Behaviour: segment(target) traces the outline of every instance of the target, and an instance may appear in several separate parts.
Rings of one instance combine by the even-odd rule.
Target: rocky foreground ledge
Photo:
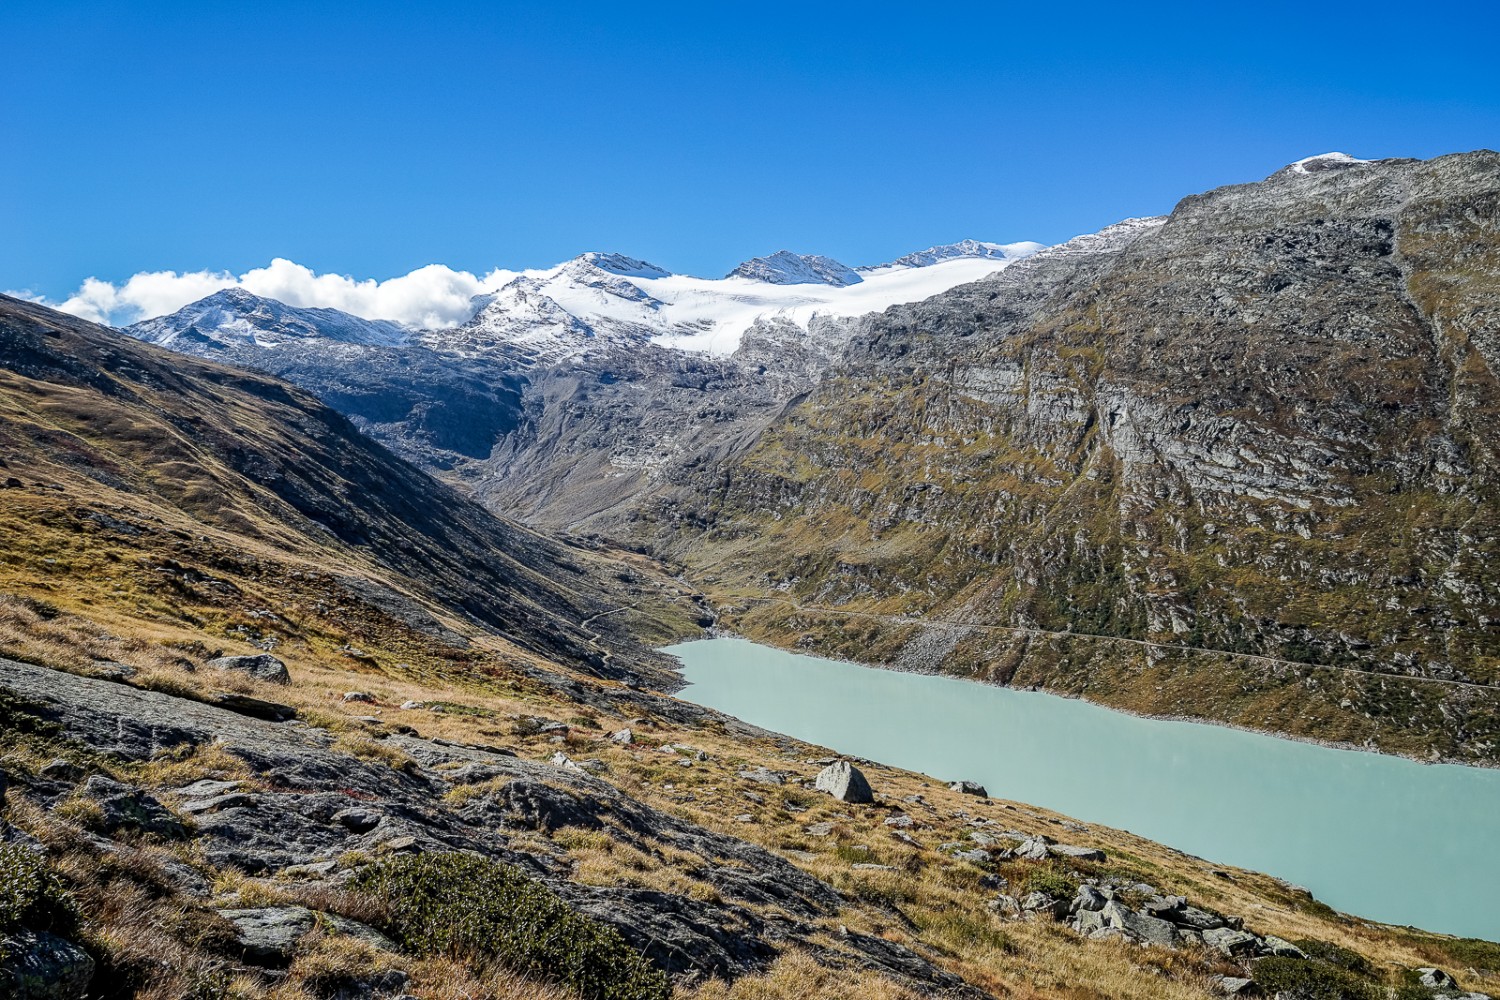
[[[88,819],[80,849],[102,862],[147,844],[190,843],[190,849],[156,859],[161,888],[204,916],[217,931],[226,964],[274,983],[296,952],[299,939],[320,927],[390,946],[376,929],[309,906],[231,904],[215,887],[228,872],[282,877],[290,894],[303,899],[335,898],[362,864],[392,855],[469,852],[517,867],[589,918],[615,929],[633,950],[677,980],[728,979],[765,969],[781,948],[794,943],[835,967],[873,969],[933,994],[983,995],[903,946],[850,932],[835,947],[814,939],[818,920],[836,915],[842,899],[836,890],[762,847],[679,820],[628,796],[577,767],[521,759],[505,749],[465,746],[389,732],[379,739],[342,736],[295,721],[277,723],[170,695],[0,659],[0,693],[10,692],[7,713],[37,719],[62,756],[27,773],[9,772],[9,809]],[[536,835],[564,829],[603,830],[637,849],[690,855],[697,876],[720,895],[714,903],[660,891],[583,885],[569,880],[567,866],[536,850]],[[3,969],[23,997],[77,997],[95,970],[85,951],[46,932],[23,931],[7,938]],[[399,996],[405,979],[383,973],[358,987],[360,996]],[[4,842],[42,851],[38,839],[7,821],[0,829]],[[204,757],[205,776],[188,782],[181,767],[161,768],[162,760],[189,761]],[[240,770],[241,776],[224,779],[208,775]],[[530,850],[516,850],[512,842],[525,838]]]
[[[266,700],[287,689],[275,664],[206,662],[204,670],[268,671],[261,687],[218,703],[130,686],[126,669],[91,678],[0,658],[0,872],[0,996],[24,998],[132,997],[174,975],[182,996],[237,1000],[293,986],[320,1000],[440,996],[418,983],[431,957],[485,934],[490,947],[553,978],[574,965],[583,970],[558,997],[612,1000],[800,995],[783,979],[769,992],[732,993],[717,984],[773,978],[790,953],[825,979],[816,1000],[845,995],[838,984],[883,998],[1053,996],[1051,987],[1026,992],[1013,982],[1109,982],[1117,964],[1120,996],[1143,997],[1143,984],[1158,976],[1163,998],[1227,995],[1409,1000],[1480,999],[1424,955],[1456,955],[1436,936],[1404,937],[1333,914],[1304,893],[1251,874],[1223,872],[1159,846],[997,801],[973,782],[938,783],[868,762],[806,757],[809,747],[767,735],[752,750],[743,732],[695,729],[708,751],[680,741],[685,730],[652,720],[579,739],[563,721],[517,716],[514,747],[418,736],[406,723],[304,710]],[[568,930],[563,953],[543,939],[511,942],[537,914]],[[1313,927],[1365,946],[1393,943],[1380,970],[1344,945],[1306,935]],[[419,724],[428,713],[465,711],[463,704],[408,701],[393,716]],[[89,920],[67,920],[58,872],[78,896]],[[380,711],[376,695],[351,690],[341,703],[356,711]],[[1279,934],[1266,930],[1268,897],[1281,904]],[[608,965],[610,982],[588,978]]]

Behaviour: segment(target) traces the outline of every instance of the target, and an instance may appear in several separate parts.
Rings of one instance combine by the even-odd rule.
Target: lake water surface
[[[1133,832],[1214,861],[1264,871],[1301,885],[1335,908],[1367,918],[1500,941],[1500,770],[1419,764],[1402,758],[1335,749],[1208,725],[1137,718],[1075,700],[947,678],[894,672],[786,652],[739,639],[717,638],[670,646],[690,684],[679,697],[834,750],[945,779],[976,779],[994,796],[1025,802]]]

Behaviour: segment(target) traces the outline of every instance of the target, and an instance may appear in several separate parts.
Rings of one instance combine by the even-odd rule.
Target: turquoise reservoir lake
[[[1125,829],[1210,860],[1264,871],[1308,888],[1325,903],[1363,918],[1500,941],[1500,911],[1493,899],[1500,882],[1500,770],[1422,764],[1396,757],[1335,749],[1208,725],[1138,718],[1075,700],[947,678],[889,671],[791,653],[730,637],[678,644],[665,650],[681,659],[687,686],[678,697],[822,746],[948,780],[976,779],[993,795],[1054,809],[1080,819]]]

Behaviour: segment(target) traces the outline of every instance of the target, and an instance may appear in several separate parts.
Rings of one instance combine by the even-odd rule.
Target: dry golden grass
[[[916,1000],[921,996],[878,974],[830,968],[803,951],[791,951],[778,958],[767,973],[761,976],[745,977],[731,983],[715,980],[677,993],[684,1000],[782,1000],[787,997],[808,1000]]]
[[[407,758],[374,738],[382,728],[358,720],[364,716],[413,727],[425,737],[508,747],[537,761],[560,749],[575,757],[598,756],[610,766],[603,778],[653,806],[714,830],[758,843],[837,887],[849,901],[838,914],[816,922],[823,941],[838,948],[838,926],[899,941],[1001,997],[1168,998],[1208,997],[1213,956],[1169,953],[1081,939],[1056,923],[1004,921],[987,911],[978,869],[939,854],[934,845],[964,838],[969,816],[1106,850],[1113,866],[1126,867],[1158,888],[1245,918],[1254,931],[1334,942],[1384,966],[1444,964],[1435,940],[1339,917],[1303,904],[1266,876],[1230,869],[1232,881],[1213,876],[1207,863],[1120,831],[1061,832],[1062,816],[1023,805],[957,795],[932,778],[878,765],[863,768],[884,801],[875,807],[850,807],[798,787],[761,785],[738,778],[739,768],[760,765],[811,779],[825,750],[787,739],[744,739],[715,726],[687,727],[615,716],[561,701],[513,669],[520,662],[549,666],[495,637],[468,630],[471,646],[457,660],[328,588],[328,568],[194,526],[223,566],[212,570],[235,587],[232,600],[208,589],[180,590],[147,565],[185,554],[161,542],[86,544],[53,523],[66,501],[28,495],[31,514],[0,523],[0,593],[0,654],[87,673],[101,658],[133,665],[136,685],[200,699],[213,690],[234,690],[296,707],[304,721],[332,731],[341,750],[400,767]],[[164,1000],[206,973],[203,956],[178,933],[183,926],[212,929],[199,910],[170,896],[152,897],[147,876],[89,881],[90,854],[62,835],[90,819],[81,803],[76,814],[29,815],[24,804],[9,811],[16,825],[46,829],[80,883],[97,932],[126,970],[171,966],[142,996]],[[561,847],[578,882],[646,887],[717,902],[718,892],[700,877],[703,860],[657,842],[635,847],[605,834],[563,830],[552,842],[536,832],[515,835],[512,848],[555,855]],[[819,1000],[850,996],[903,1000],[913,994],[878,976],[831,970],[803,953],[783,955],[767,975],[681,991],[695,1000]],[[503,974],[436,961],[405,964],[413,992],[427,1000],[561,1000],[563,993]],[[202,777],[253,779],[241,761],[220,747],[203,747],[134,767],[127,776],[162,791]],[[295,681],[285,688],[202,668],[210,653],[254,652],[252,639],[275,642]],[[250,905],[292,899],[317,908],[340,908],[297,885],[220,874],[219,891]],[[915,818],[916,847],[898,841],[882,823],[897,802],[917,793],[927,802],[901,806]],[[520,715],[575,721],[562,746],[511,722]],[[52,752],[45,745],[12,747],[6,766],[34,769]],[[311,992],[296,975],[270,995],[282,1000],[300,1000]],[[352,953],[332,938],[318,961],[332,967]],[[453,788],[450,802],[499,790],[498,783]],[[629,724],[638,740],[628,747],[608,742],[605,734]],[[1493,991],[1499,983],[1453,969],[1466,986]],[[665,743],[703,749],[707,760],[659,751]],[[400,710],[407,701],[462,706],[459,711]],[[351,689],[371,693],[375,703],[342,701]],[[858,861],[892,865],[896,871],[855,870]],[[806,827],[832,821],[830,836],[810,836]],[[366,653],[358,659],[339,651],[350,643]],[[131,907],[152,917],[136,927]]]

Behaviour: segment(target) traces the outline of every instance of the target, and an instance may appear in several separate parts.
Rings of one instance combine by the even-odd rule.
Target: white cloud
[[[498,288],[519,273],[497,269],[481,277],[441,265],[428,265],[401,276],[381,281],[322,273],[278,257],[267,266],[248,271],[237,277],[227,272],[140,272],[118,285],[90,276],[72,296],[54,307],[89,320],[120,326],[164,315],[224,288],[236,287],[295,306],[335,308],[364,318],[391,320],[415,327],[438,327],[454,325],[470,317],[470,297]],[[21,293],[13,293],[44,303],[45,299]]]

